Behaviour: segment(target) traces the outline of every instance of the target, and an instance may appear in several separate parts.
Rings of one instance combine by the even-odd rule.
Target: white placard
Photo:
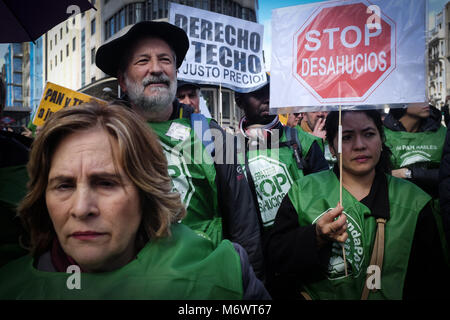
[[[339,104],[345,109],[352,109],[356,105],[375,105],[381,108],[383,104],[402,104],[426,101],[426,77],[425,58],[426,54],[425,35],[426,7],[425,0],[345,0],[341,1],[330,1],[277,9],[272,12],[272,34],[277,36],[272,38],[271,91],[270,102],[271,113],[278,112],[279,107],[285,110],[308,111],[335,109]]]
[[[264,85],[267,81],[263,59],[263,37],[264,25],[212,12],[178,4],[170,3],[169,12],[169,22],[181,28],[187,33],[190,43],[190,48],[182,65],[179,69],[178,78],[184,80],[198,83],[220,85],[241,92],[247,92],[252,91]]]

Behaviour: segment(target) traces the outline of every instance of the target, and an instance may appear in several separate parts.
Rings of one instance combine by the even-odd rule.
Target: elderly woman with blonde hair
[[[13,262],[0,269],[0,299],[215,299],[268,298],[268,294],[254,274],[244,250],[238,245],[223,240],[216,248],[211,242],[178,222],[185,216],[185,210],[178,193],[173,192],[165,156],[157,138],[138,116],[123,106],[113,105],[105,107],[94,103],[58,111],[49,119],[32,147],[28,169],[30,178],[27,194],[19,208],[19,215],[29,234],[29,255]],[[75,286],[70,284],[73,270],[78,273],[79,281]]]

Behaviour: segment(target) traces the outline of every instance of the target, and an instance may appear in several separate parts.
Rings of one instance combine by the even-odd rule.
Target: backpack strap
[[[376,220],[377,224],[377,228],[374,245],[373,247],[372,254],[370,262],[370,265],[374,265],[378,266],[381,273],[383,262],[384,254],[385,232],[386,219],[382,218],[377,218]],[[367,300],[369,295],[369,289],[367,285],[367,281],[369,276],[367,274],[364,286],[363,292],[360,300]],[[371,290],[375,291],[378,289],[373,289]]]
[[[213,157],[215,149],[208,121],[204,115],[199,113],[193,113],[190,115],[191,127],[193,128],[194,132],[197,137],[202,143],[209,154]]]

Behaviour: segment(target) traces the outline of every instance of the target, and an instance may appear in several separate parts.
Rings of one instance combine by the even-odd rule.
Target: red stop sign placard
[[[294,37],[294,48],[297,59],[293,66],[294,77],[321,103],[359,102],[366,100],[381,83],[395,68],[395,22],[381,13],[375,20],[372,12],[367,10],[370,4],[363,0],[348,4],[329,4],[319,7],[307,20]],[[375,26],[371,25],[374,21],[378,22]]]

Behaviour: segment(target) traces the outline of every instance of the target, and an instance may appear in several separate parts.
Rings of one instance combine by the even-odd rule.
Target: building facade
[[[79,90],[89,84],[94,82],[102,76],[101,72],[95,65],[95,51],[102,42],[101,31],[101,5],[103,1],[91,1],[97,10],[92,9],[80,14],[73,16],[56,26],[45,34],[46,44],[46,80],[68,88],[74,90]]]
[[[37,109],[42,95],[44,83],[43,78],[44,64],[43,49],[45,45],[42,37],[33,42],[9,44],[7,52],[4,58],[5,62],[3,72],[7,90],[6,95],[6,104],[3,116],[8,117],[15,120],[11,123],[11,127],[16,128],[18,132],[22,125],[27,125],[31,115]]]
[[[439,108],[445,104],[447,95],[447,72],[449,63],[447,58],[446,37],[448,33],[445,21],[446,11],[444,10],[435,16],[435,27],[429,32],[428,49],[428,86],[430,103]]]

